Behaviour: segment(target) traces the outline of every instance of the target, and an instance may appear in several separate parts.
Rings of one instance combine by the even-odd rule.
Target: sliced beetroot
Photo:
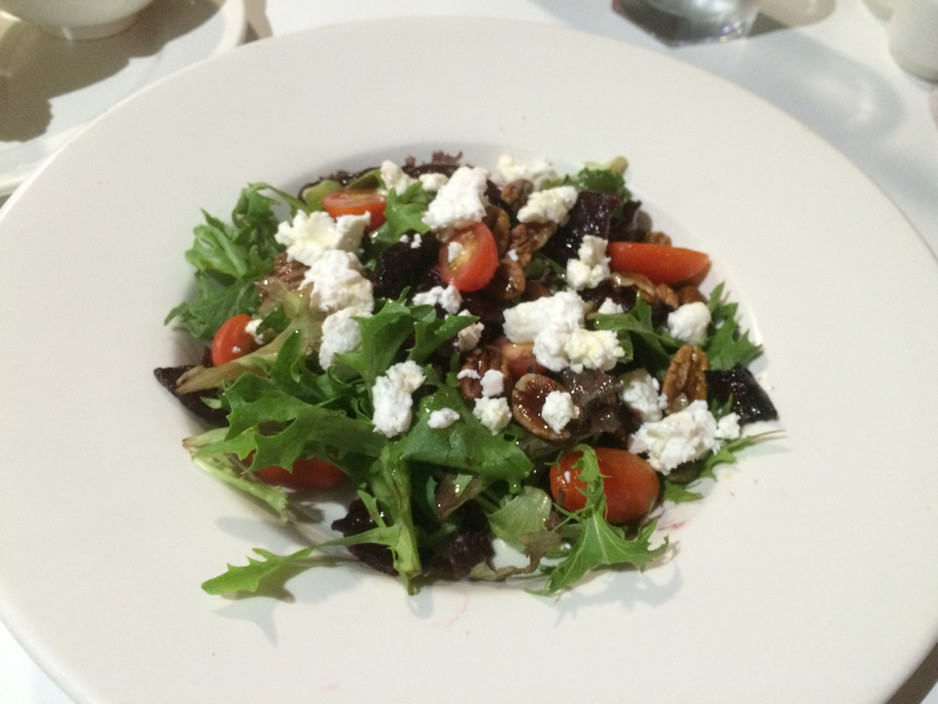
[[[728,370],[712,370],[705,373],[708,393],[722,403],[732,399],[732,411],[738,415],[741,424],[757,421],[774,420],[778,418],[778,413],[768,395],[748,369],[739,364]]]

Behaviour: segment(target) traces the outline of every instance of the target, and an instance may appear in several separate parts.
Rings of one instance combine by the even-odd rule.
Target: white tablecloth
[[[925,238],[933,253],[938,253],[938,86],[905,73],[890,57],[883,21],[872,14],[860,0],[761,0],[762,14],[752,37],[720,45],[703,45],[670,49],[613,13],[610,0],[248,0],[249,37],[260,38],[284,34],[310,27],[376,17],[407,15],[465,15],[500,17],[558,24],[636,44],[696,64],[743,87],[782,108],[837,147],[889,195]],[[67,704],[72,701],[32,663],[5,629],[0,626],[0,701],[10,704]],[[891,704],[938,704],[938,647]]]

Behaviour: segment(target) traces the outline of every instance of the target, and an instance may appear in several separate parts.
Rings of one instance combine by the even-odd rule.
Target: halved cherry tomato
[[[699,251],[665,245],[640,242],[609,242],[608,249],[611,268],[617,272],[643,274],[655,283],[673,284],[697,279],[708,269],[710,259],[707,254]]]
[[[385,215],[386,199],[379,192],[361,189],[346,189],[331,192],[322,197],[322,207],[331,217],[336,218],[345,215],[358,215],[369,214],[370,222],[366,230],[375,230],[385,222]]]
[[[441,244],[439,254],[439,265],[441,277],[445,283],[453,285],[457,290],[469,292],[480,290],[492,280],[498,266],[498,254],[496,242],[489,228],[483,223],[479,222],[456,231],[446,243]]]
[[[293,464],[291,473],[279,465],[272,465],[256,470],[256,474],[267,483],[299,489],[326,490],[336,488],[346,480],[346,474],[337,466],[326,460],[318,458],[297,459]]]
[[[657,474],[648,462],[639,456],[624,450],[600,447],[595,449],[603,484],[606,501],[605,517],[610,523],[619,524],[637,520],[646,515],[657,499],[660,487]],[[572,451],[563,455],[557,465],[551,466],[549,474],[551,492],[556,502],[565,510],[572,511],[581,509],[585,506],[586,498],[583,492],[587,484],[579,478],[580,469],[572,467],[583,454],[579,451]]]
[[[211,353],[212,364],[217,366],[229,362],[250,352],[257,348],[258,344],[253,335],[247,330],[247,326],[251,321],[251,316],[247,314],[239,314],[230,318],[219,327],[213,339]]]

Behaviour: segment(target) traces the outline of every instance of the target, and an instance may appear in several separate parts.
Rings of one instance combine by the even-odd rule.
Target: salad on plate
[[[201,585],[209,594],[258,591],[266,581],[315,565],[317,552],[334,549],[381,572],[397,576],[410,593],[435,580],[521,580],[537,593],[553,594],[573,586],[592,570],[621,566],[643,569],[665,554],[669,541],[655,529],[665,505],[701,499],[700,482],[766,433],[747,432],[753,423],[776,419],[776,410],[749,367],[763,351],[739,322],[738,305],[728,299],[723,284],[701,291],[711,261],[706,253],[673,245],[668,235],[654,229],[626,183],[624,157],[563,174],[545,158],[522,161],[505,154],[489,169],[438,151],[427,162],[387,160],[365,170],[341,171],[309,183],[296,196],[261,182],[244,187],[228,221],[206,213],[185,256],[195,270],[195,293],[167,316],[187,334],[206,343],[205,357],[194,364],[156,369],[156,377],[205,423],[205,431],[183,441],[196,464],[269,508],[279,520],[303,527],[320,522],[308,545],[285,556],[264,549]],[[320,505],[339,501],[341,514],[326,520]]]

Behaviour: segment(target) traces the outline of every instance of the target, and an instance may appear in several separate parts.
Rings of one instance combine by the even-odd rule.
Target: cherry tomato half
[[[212,364],[217,366],[234,360],[256,349],[258,345],[256,340],[247,329],[247,325],[252,321],[251,316],[247,314],[239,314],[230,318],[218,328],[213,339],[211,353]]]
[[[339,467],[325,460],[319,458],[298,459],[293,463],[291,472],[278,465],[272,465],[256,470],[256,474],[267,483],[299,489],[326,490],[336,488],[346,480],[346,475]]]
[[[638,242],[609,242],[608,249],[611,268],[617,272],[643,274],[655,283],[671,284],[698,279],[709,267],[709,256],[703,252],[666,245]]]
[[[441,277],[445,283],[453,285],[457,290],[469,292],[480,290],[492,280],[498,266],[498,254],[496,242],[489,228],[480,222],[456,231],[446,243],[441,244],[439,254],[439,265]]]
[[[595,449],[603,484],[606,501],[605,517],[610,523],[619,524],[637,520],[645,516],[655,503],[660,489],[658,477],[655,471],[647,461],[637,455],[620,449],[599,447]],[[572,467],[582,455],[581,451],[571,451],[562,456],[559,462],[550,468],[549,476],[552,495],[557,504],[568,511],[580,510],[585,506],[586,498],[583,492],[587,484],[579,478],[580,469]]]
[[[370,222],[366,230],[375,230],[385,222],[385,213],[386,201],[385,197],[375,191],[360,189],[347,189],[330,192],[322,198],[322,207],[331,217],[336,218],[345,215],[360,215],[369,214]]]

